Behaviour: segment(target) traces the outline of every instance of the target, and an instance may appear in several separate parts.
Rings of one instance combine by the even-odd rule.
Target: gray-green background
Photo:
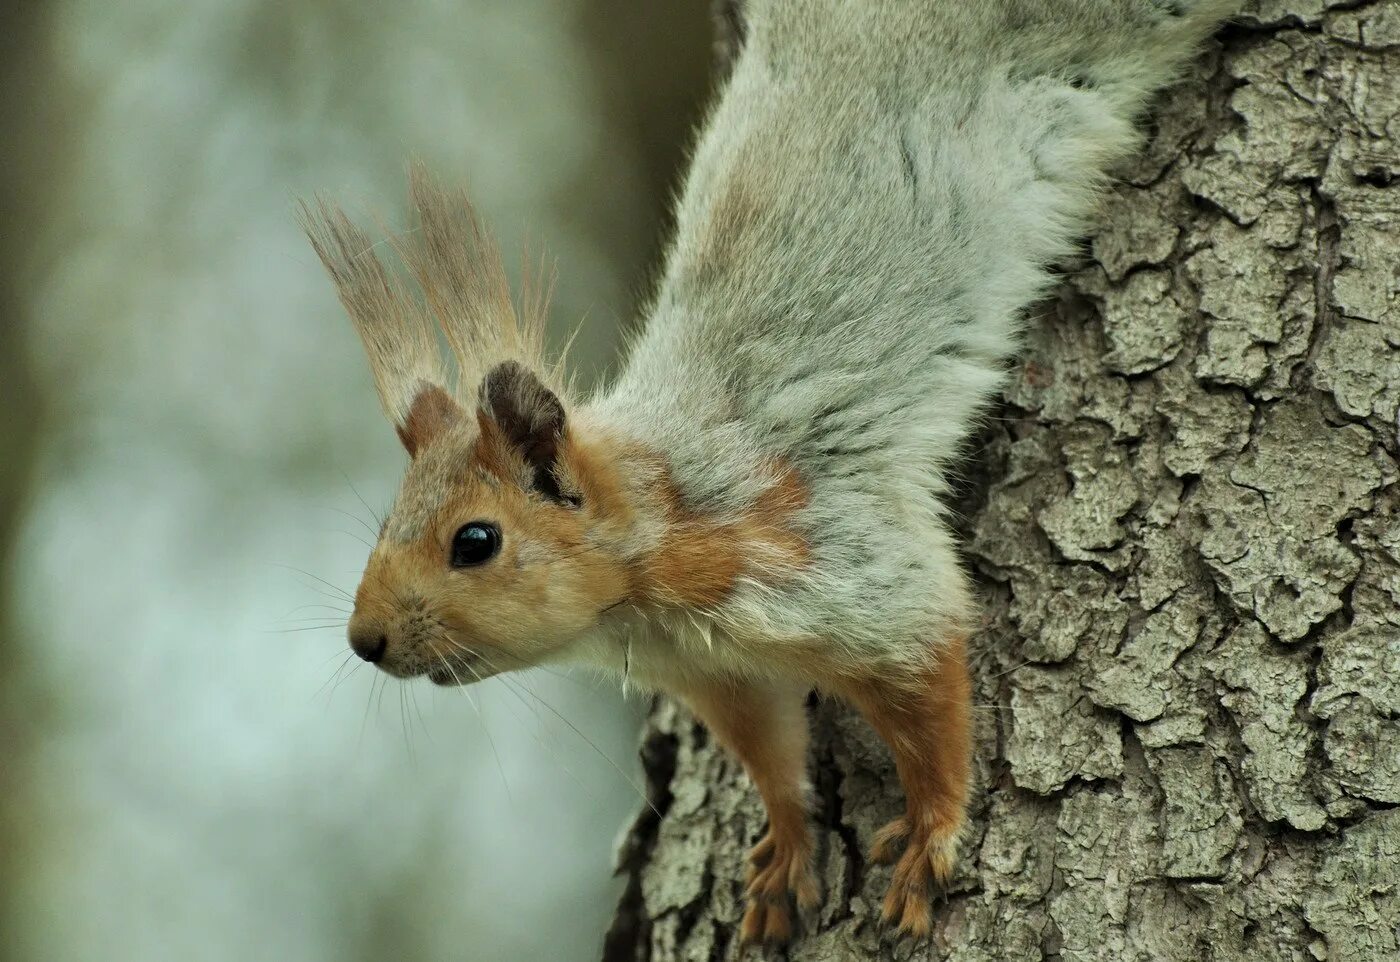
[[[363,213],[402,225],[403,161],[415,152],[446,180],[467,183],[513,263],[525,242],[557,259],[556,334],[584,323],[575,353],[585,382],[603,375],[654,269],[667,201],[705,93],[709,30],[704,3],[654,4],[616,0],[405,0],[392,4],[291,0],[69,0],[16,4],[0,15],[0,114],[6,150],[0,176],[0,701],[0,949],[13,959],[594,960],[618,889],[609,877],[612,841],[637,800],[634,731],[643,706],[587,679],[542,675],[461,692],[377,684],[368,668],[343,673],[342,590],[353,590],[370,536],[361,522],[391,498],[404,457],[380,415],[357,343],[291,215],[294,197],[325,189]]]

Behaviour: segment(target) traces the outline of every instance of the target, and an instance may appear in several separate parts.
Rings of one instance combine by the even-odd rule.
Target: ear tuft
[[[334,282],[338,294],[363,342],[382,406],[391,423],[399,426],[406,420],[410,406],[426,384],[444,384],[432,321],[395,273],[377,257],[374,241],[337,207],[322,198],[300,204],[299,218],[314,248]]]
[[[578,499],[566,494],[560,488],[555,471],[566,428],[565,410],[558,397],[530,370],[516,361],[506,361],[491,368],[482,381],[479,400],[482,413],[491,418],[511,445],[533,471],[534,486],[549,499],[576,505]]]
[[[415,457],[425,446],[463,418],[463,412],[455,400],[440,386],[426,383],[415,396],[402,423],[394,425],[398,436],[411,457]]]

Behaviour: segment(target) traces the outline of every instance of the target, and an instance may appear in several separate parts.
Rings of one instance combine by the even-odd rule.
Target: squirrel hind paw
[[[813,868],[810,839],[803,839],[800,844],[782,844],[770,833],[758,842],[750,852],[746,891],[747,905],[740,929],[740,942],[745,945],[760,943],[778,944],[788,941],[792,935],[792,900],[803,910],[815,908],[820,902],[820,887]]]
[[[957,826],[947,829],[912,832],[907,818],[901,817],[889,823],[876,834],[871,853],[872,860],[878,862],[893,861],[893,852],[901,840],[908,840],[903,852],[898,858],[883,906],[882,921],[894,926],[899,935],[915,939],[928,937],[932,927],[931,895],[936,887],[946,886],[953,876],[957,861],[960,830]]]

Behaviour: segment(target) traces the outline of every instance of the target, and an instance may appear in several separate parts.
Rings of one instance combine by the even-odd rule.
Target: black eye
[[[482,564],[496,554],[500,546],[501,538],[499,530],[492,524],[482,521],[475,521],[461,527],[454,536],[451,548],[451,564],[455,567],[464,567]]]

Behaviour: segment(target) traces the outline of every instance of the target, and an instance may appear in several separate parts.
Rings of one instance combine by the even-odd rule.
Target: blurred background
[[[445,180],[467,184],[507,253],[546,248],[557,262],[556,336],[584,324],[574,356],[585,383],[605,377],[658,259],[666,206],[708,89],[708,4],[605,0],[400,0],[392,5],[340,0],[10,0],[0,11],[0,557],[0,954],[18,960],[596,960],[618,890],[611,877],[612,843],[638,803],[634,734],[645,705],[587,677],[542,674],[455,691],[391,684],[347,660],[342,625],[378,512],[390,502],[405,458],[379,412],[357,341],[292,218],[294,198],[325,189],[363,216],[403,226],[404,160],[415,152]]]

